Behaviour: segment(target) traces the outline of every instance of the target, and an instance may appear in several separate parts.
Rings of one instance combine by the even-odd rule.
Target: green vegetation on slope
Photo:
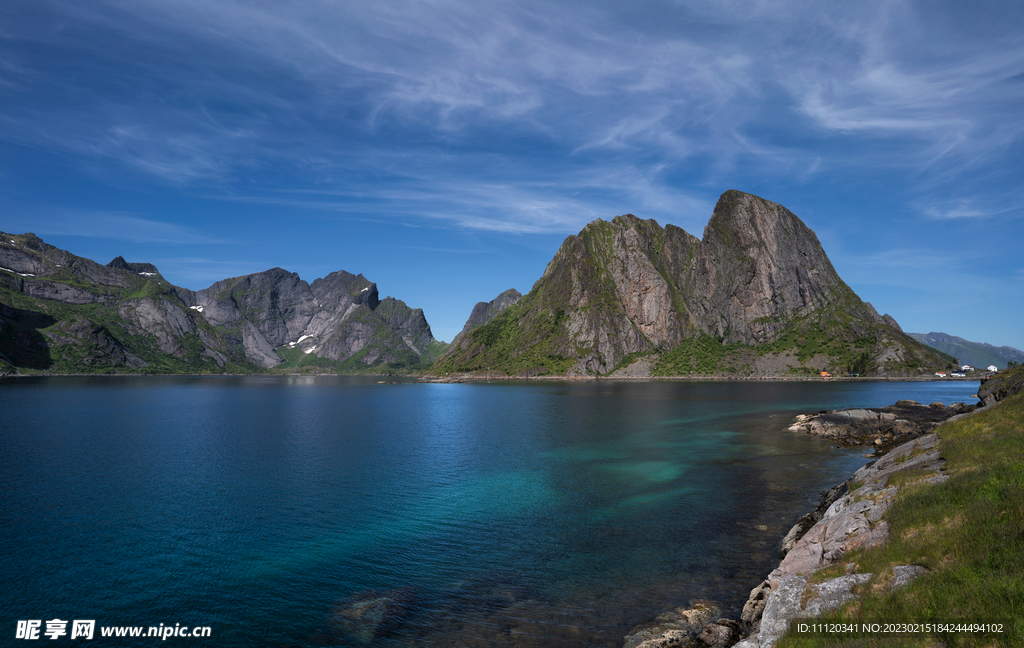
[[[781,648],[832,646],[1024,646],[1024,440],[1024,393],[1018,393],[988,410],[937,428],[950,481],[935,485],[914,484],[915,474],[900,475],[895,483],[900,486],[895,503],[885,516],[890,525],[890,541],[880,548],[850,552],[825,575],[840,576],[846,563],[856,563],[858,572],[875,574],[872,580],[860,588],[861,600],[847,605],[840,611],[817,619],[818,623],[875,621],[913,623],[959,620],[972,623],[1004,622],[1008,632],[1000,637],[960,634],[869,637],[842,640],[820,636],[787,636],[777,645]],[[893,576],[892,565],[921,565],[931,570],[905,588],[889,591],[888,585]]]
[[[720,340],[704,334],[687,339],[669,352],[662,354],[653,372],[657,376],[713,375],[719,372],[723,359],[734,354],[738,351],[751,348],[737,343],[726,345]]]
[[[529,297],[506,309],[491,321],[469,333],[468,353],[445,359],[434,367],[433,372],[448,373],[452,371],[500,371],[510,375],[524,375],[531,376],[565,374],[575,361],[557,352],[557,341],[565,336],[564,328],[565,312],[536,311],[530,307],[537,301],[533,292]],[[469,360],[462,361],[463,356]]]
[[[65,304],[54,300],[33,298],[0,286],[0,305],[8,307],[2,323],[7,334],[0,336],[0,352],[22,373],[100,373],[123,372],[146,374],[185,373],[254,373],[262,370],[236,353],[224,353],[229,360],[222,369],[211,357],[202,355],[203,345],[197,333],[201,330],[216,339],[218,333],[204,321],[198,321],[196,333],[184,335],[177,354],[160,352],[155,335],[128,323],[118,311],[119,307],[141,296],[153,299],[170,299],[170,286],[163,281],[143,281],[128,294],[119,297],[113,292],[105,303]],[[117,362],[117,344],[130,353],[145,362],[146,366],[131,368]]]
[[[939,332],[933,332],[928,334],[914,333],[909,333],[910,336],[940,353],[959,359],[959,364],[969,364],[979,369],[983,369],[991,365],[1003,369],[1008,368],[1008,361],[1024,362],[1024,352],[1010,347],[997,347],[989,344],[969,341],[959,337]]]

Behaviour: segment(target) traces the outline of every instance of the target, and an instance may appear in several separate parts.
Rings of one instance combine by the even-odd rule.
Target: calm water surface
[[[210,625],[214,639],[167,640],[171,644],[234,646],[618,646],[631,627],[698,597],[718,601],[735,614],[752,588],[776,564],[779,539],[820,494],[866,461],[861,453],[785,431],[796,413],[855,406],[884,406],[906,397],[923,402],[971,402],[977,383],[781,383],[609,382],[379,385],[375,379],[347,377],[97,377],[0,380],[0,608],[9,640],[19,619],[96,619],[98,625]],[[154,639],[102,640],[91,645],[138,645]],[[371,621],[382,608],[390,613],[382,626]]]

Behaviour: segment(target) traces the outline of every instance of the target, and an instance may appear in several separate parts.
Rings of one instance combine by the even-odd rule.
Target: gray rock
[[[772,585],[767,579],[760,584],[752,589],[747,601],[744,605],[741,615],[741,622],[749,629],[755,630],[761,618],[769,596],[772,591]]]
[[[852,587],[866,583],[871,579],[872,574],[850,574],[826,581],[809,586],[816,593],[815,597],[808,601],[806,606],[799,616],[804,617],[816,617],[825,612],[836,610],[846,603],[854,600],[858,597],[852,593]]]
[[[807,576],[795,575],[783,579],[769,597],[761,618],[759,630],[746,639],[735,645],[749,648],[771,648],[790,627],[794,619],[817,617],[827,611],[834,610],[857,598],[852,589],[871,580],[872,574],[848,574],[816,584],[808,584]],[[805,606],[802,602],[808,590],[812,594]]]
[[[154,336],[159,350],[177,357],[185,357],[186,351],[183,342],[184,336],[194,333],[196,329],[196,324],[181,304],[164,299],[138,298],[123,301],[118,308],[119,315],[136,326],[138,330]]]
[[[767,601],[760,623],[760,627],[757,637],[757,647],[768,648],[773,645],[788,629],[792,620],[801,614],[803,610],[801,600],[808,580],[805,576],[795,575],[782,580]]]
[[[824,515],[832,505],[836,501],[850,490],[845,482],[824,492],[821,497],[819,504],[814,511],[800,518],[783,539],[781,549],[783,558],[796,544]]]
[[[212,325],[242,330],[240,343],[247,358],[261,366],[272,367],[282,363],[274,349],[283,347],[301,350],[329,360],[343,362],[359,354],[361,363],[368,365],[411,358],[416,361],[429,350],[434,340],[422,310],[409,308],[404,302],[390,297],[380,300],[376,284],[359,275],[338,271],[307,285],[297,274],[276,268],[268,271],[221,281],[195,294],[195,305]],[[244,326],[244,322],[256,326],[259,336]]]
[[[691,601],[690,607],[680,608],[659,615],[653,623],[637,626],[625,637],[624,648],[660,648],[717,645],[707,643],[727,634],[729,630],[735,631],[734,624],[726,619],[720,619],[721,609],[717,604],[707,601]],[[714,626],[708,632],[706,636],[702,633],[709,625]]]
[[[739,635],[739,625],[731,620],[722,618],[713,623],[707,624],[700,633],[697,638],[706,646],[713,647],[723,647],[732,646],[736,641]]]
[[[794,424],[789,427],[791,431],[805,433],[833,440],[844,446],[871,444],[878,446],[880,454],[910,439],[930,432],[940,423],[950,418],[959,410],[937,403],[927,406],[911,401],[901,400],[894,405],[882,408],[836,410],[807,415],[798,415]]]
[[[1014,394],[1024,391],[1024,364],[1014,368],[998,372],[993,378],[981,382],[978,391],[978,396],[983,406],[990,406]]]
[[[904,332],[900,326],[897,322],[892,316],[887,313],[883,316],[883,320],[892,328],[901,333]]]
[[[920,575],[928,573],[928,569],[919,565],[897,565],[893,567],[894,573],[894,577],[890,584],[890,590],[896,590],[907,586]]]
[[[243,320],[240,325],[245,356],[254,363],[260,366],[268,368],[275,366],[283,362],[274,351],[274,347],[269,343],[258,328],[249,321]]]

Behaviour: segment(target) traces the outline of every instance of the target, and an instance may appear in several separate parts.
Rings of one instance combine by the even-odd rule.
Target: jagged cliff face
[[[0,363],[12,368],[68,372],[114,369],[162,372],[229,370],[245,370],[249,364],[222,334],[187,306],[193,298],[192,292],[169,284],[151,264],[129,264],[119,257],[105,266],[47,244],[33,234],[15,235],[0,233],[0,326],[7,335],[0,336]]]
[[[578,235],[567,238],[530,294],[489,324],[457,341],[436,369],[444,371],[475,371],[495,368],[514,373],[608,374],[627,357],[643,354],[666,354],[696,339],[712,338],[735,356],[739,351],[782,345],[792,336],[793,346],[773,350],[777,354],[807,347],[810,339],[846,343],[848,348],[830,347],[817,355],[856,356],[861,363],[883,372],[886,366],[928,365],[927,352],[888,323],[849,289],[837,274],[813,232],[786,208],[749,194],[730,190],[721,196],[701,240],[670,224],[666,227],[628,215],[588,224]],[[796,357],[792,366],[814,367]],[[756,358],[746,358],[753,373]]]
[[[235,342],[241,344],[251,362],[270,368],[285,362],[276,350],[299,352],[337,362],[355,361],[367,365],[405,360],[411,364],[427,353],[435,341],[421,310],[409,308],[404,302],[390,297],[380,301],[376,285],[362,276],[339,271],[308,284],[296,274],[277,268],[263,272],[222,281],[196,293],[194,306],[215,326],[235,331]]]
[[[33,235],[0,235],[0,339],[0,370],[17,368],[64,372],[110,368],[132,371],[250,371],[261,368],[313,365],[342,370],[386,363],[408,366],[437,357],[442,345],[434,340],[422,312],[390,297],[380,301],[375,283],[340,270],[310,284],[281,268],[221,281],[198,293],[170,285],[150,263],[130,263],[119,257],[104,266],[46,244]]]

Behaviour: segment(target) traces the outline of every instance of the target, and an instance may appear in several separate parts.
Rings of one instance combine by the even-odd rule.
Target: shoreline
[[[0,378],[67,377],[304,377],[346,377],[391,378],[409,379],[410,382],[451,384],[477,382],[547,381],[552,382],[600,381],[697,382],[961,382],[981,382],[985,378],[979,377],[893,376],[833,376],[829,377],[784,375],[746,376],[689,375],[685,376],[506,376],[461,375],[452,377],[428,375],[381,373],[261,373],[99,373],[41,373],[20,373],[2,374]]]
[[[982,377],[944,378],[929,376],[872,376],[850,377],[792,376],[780,375],[758,376],[616,376],[485,376],[473,375],[453,377],[422,377],[421,382],[448,383],[505,381],[667,381],[684,382],[688,381],[703,382],[869,382],[981,382]]]
[[[864,579],[862,575],[848,573],[821,584],[818,597],[794,606],[792,589],[799,585],[797,600],[807,596],[808,579],[816,572],[840,562],[843,555],[848,549],[875,546],[888,542],[888,524],[882,518],[897,489],[887,485],[888,475],[907,470],[927,469],[935,475],[928,480],[938,484],[947,479],[940,449],[941,440],[932,430],[912,436],[891,447],[874,447],[866,462],[842,482],[821,493],[818,506],[800,518],[780,541],[782,556],[774,569],[759,583],[753,585],[739,618],[717,618],[721,604],[707,601],[691,601],[688,607],[680,607],[660,615],[655,619],[677,618],[659,625],[654,621],[636,626],[624,639],[623,648],[663,648],[674,645],[702,645],[711,648],[756,648],[773,646],[796,616],[814,606],[823,611],[854,599],[849,589]],[[953,414],[938,424],[960,420],[991,409],[992,405],[979,402],[970,411]],[[843,527],[853,526],[840,539],[829,537],[828,524],[838,519]],[[876,500],[863,510],[854,511],[853,503],[873,490]],[[874,487],[861,489],[855,499],[851,491],[859,488],[858,482],[863,485],[874,483]],[[671,643],[684,640],[693,637],[693,643]],[[920,572],[908,575],[908,583]],[[825,439],[818,433],[802,432]],[[828,591],[830,582],[835,592]]]

